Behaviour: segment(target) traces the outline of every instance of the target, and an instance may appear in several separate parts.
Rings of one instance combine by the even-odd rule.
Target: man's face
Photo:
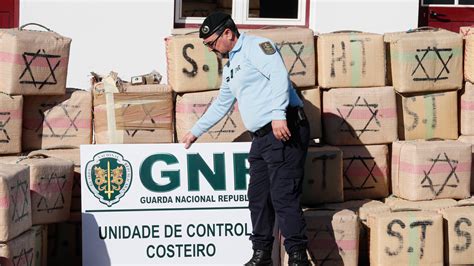
[[[207,38],[203,39],[203,44],[207,47],[208,47],[209,51],[212,51],[221,57],[225,57],[226,54],[230,51],[229,46],[229,41],[228,39],[231,34],[231,32],[229,29],[225,29],[222,33],[218,34],[219,33],[215,33]]]

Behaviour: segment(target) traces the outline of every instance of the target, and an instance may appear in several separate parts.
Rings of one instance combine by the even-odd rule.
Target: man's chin
[[[227,59],[228,57],[228,53],[222,53],[216,50],[213,50],[213,51],[219,59]]]

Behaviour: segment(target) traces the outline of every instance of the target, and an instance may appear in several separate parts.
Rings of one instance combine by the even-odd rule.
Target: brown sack
[[[27,150],[72,147],[78,148],[82,144],[91,144],[92,140],[92,96],[91,92],[82,90],[68,89],[66,94],[62,96],[25,96],[24,106],[22,142],[23,150]]]
[[[35,239],[35,253],[34,262],[32,266],[47,266],[47,237],[48,239],[47,230],[48,226],[46,225],[36,225],[31,228],[31,229],[34,233]]]
[[[466,26],[464,27],[460,27],[460,32],[459,32],[464,38],[468,36],[469,35],[474,34],[474,26]]]
[[[370,87],[385,86],[385,60],[383,36],[378,34],[350,32],[344,32],[340,33],[332,33],[320,35],[317,42],[318,76],[319,86],[326,88],[349,87]]]
[[[371,232],[370,235],[370,265],[378,266],[387,265],[424,265],[429,266],[436,265],[443,266],[443,223],[442,216],[436,212],[420,211],[415,212],[404,212],[382,213],[371,216],[370,223]]]
[[[0,265],[5,266],[25,266],[34,265],[35,259],[35,238],[33,230],[28,230],[19,236],[7,242],[0,243]]]
[[[455,141],[398,141],[393,143],[392,148],[392,186],[393,194],[398,197],[409,200],[427,200],[448,198],[459,199],[470,197],[471,159],[471,145]]]
[[[323,92],[323,120],[325,132],[323,137],[329,144],[338,145],[384,144],[394,142],[397,138],[397,114],[395,93],[392,87],[375,87],[373,88],[355,88],[333,89]]]
[[[457,90],[448,92],[407,96],[397,95],[397,102],[400,111],[399,114],[400,118],[399,136],[401,140],[428,139],[438,138],[443,139],[457,139],[458,137]]]
[[[455,205],[459,207],[466,206],[474,206],[474,196],[472,196],[469,198],[457,201],[457,205]]]
[[[320,89],[317,87],[310,87],[306,88],[302,88],[297,91],[301,94],[304,105],[304,111],[306,115],[309,122],[310,128],[310,139],[318,139],[322,137],[321,118],[321,112],[322,114],[321,105],[321,98]]]
[[[17,153],[21,152],[21,134],[23,106],[23,96],[11,96],[0,92],[0,154],[8,154]]]
[[[389,169],[388,146],[384,145],[370,145],[366,146],[338,146],[343,152],[343,162],[344,168],[343,172],[344,182],[344,200],[361,199],[380,199],[388,196],[389,192]]]
[[[466,80],[471,82],[474,83],[474,35],[472,34],[471,34],[465,37],[465,46],[464,65],[465,69],[464,70],[464,76]]]
[[[97,144],[148,143],[173,143],[172,117],[173,109],[172,93],[168,85],[138,85],[127,87],[127,91],[123,93],[113,92],[107,88],[108,93],[97,89],[94,92],[94,121],[95,139]]]
[[[474,247],[472,244],[472,237],[474,234],[474,227],[472,226],[474,221],[474,206],[468,207],[459,207],[446,209],[441,212],[445,221],[445,235],[447,235],[447,240],[446,247],[448,258],[444,259],[451,265],[474,265]]]
[[[31,211],[31,199],[29,191],[30,184],[29,175],[29,167],[22,165],[16,165],[0,164],[0,242],[7,241],[16,237],[30,228],[32,224]]]
[[[302,205],[309,207],[314,207],[316,204],[332,202],[340,202],[344,201],[342,171],[342,151],[336,147],[326,146],[320,147],[309,147],[305,165],[305,173],[302,187],[303,193],[302,191],[301,201]]]
[[[12,29],[2,29],[0,32],[0,91],[16,95],[62,95],[65,93],[68,68],[69,54],[71,39],[60,35],[51,31],[36,31]]]
[[[460,110],[460,130],[462,135],[474,135],[474,84],[467,82],[466,83],[465,87],[461,95]],[[474,56],[473,59],[474,61]]]
[[[458,141],[470,144],[472,145],[472,153],[471,170],[471,193],[474,193],[474,136],[460,136],[458,139]]]
[[[184,136],[194,125],[210,106],[213,101],[217,98],[219,91],[207,91],[209,92],[189,93],[178,95],[176,102],[176,130],[178,141],[180,142]],[[245,141],[250,141],[251,137],[244,125],[239,111],[237,102],[235,102],[233,106],[227,114],[216,124],[205,133],[198,138],[197,142],[222,142]]]
[[[289,76],[292,82],[298,87],[316,86],[316,70],[315,66],[316,62],[314,38],[314,34],[312,30],[308,28],[292,27],[287,28],[249,30],[247,34],[271,39],[275,44],[282,57],[288,71]]]
[[[39,150],[30,152],[27,156],[44,155],[49,157],[62,159],[72,161],[74,164],[74,173],[72,191],[71,208],[71,212],[81,212],[81,168],[80,153],[80,149],[53,149],[51,150]]]
[[[387,213],[391,211],[390,206],[380,201],[373,200],[364,204],[359,208],[358,213],[359,218],[362,223],[363,224],[367,226],[368,224],[368,217],[380,213]]]
[[[173,36],[165,39],[166,46],[168,83],[175,92],[191,92],[217,89],[221,86],[222,70],[226,60],[219,59],[216,55],[203,45],[202,40],[196,34]]]
[[[391,70],[394,89],[400,92],[422,92],[460,89],[462,86],[462,62],[463,54],[462,50],[463,44],[461,35],[453,32],[443,30],[425,31],[416,31],[401,34],[393,37],[390,43]]]
[[[385,204],[389,206],[392,211],[437,211],[453,207],[457,205],[456,201],[452,199],[443,199],[424,201],[410,201],[395,197],[396,196],[392,196],[385,199]]]

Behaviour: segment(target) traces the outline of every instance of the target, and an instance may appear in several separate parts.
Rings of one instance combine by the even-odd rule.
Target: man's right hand
[[[197,140],[197,137],[195,136],[190,132],[189,132],[182,138],[181,143],[185,143],[185,149],[188,149],[192,144],[193,143]]]

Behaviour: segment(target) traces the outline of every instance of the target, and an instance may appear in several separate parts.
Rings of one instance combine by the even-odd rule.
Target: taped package
[[[448,91],[450,92],[434,93],[419,95],[397,95],[397,104],[399,107],[399,117],[400,124],[399,131],[399,136],[401,140],[430,139],[436,138],[445,139],[450,139],[454,140],[458,138],[458,102],[457,91]]]
[[[81,212],[81,168],[80,153],[80,149],[52,149],[50,150],[39,150],[30,152],[28,155],[29,156],[45,155],[49,157],[72,161],[74,165],[74,170],[72,190],[71,203],[71,212]]]
[[[23,150],[45,149],[74,147],[78,149],[81,144],[91,144],[92,140],[92,95],[90,91],[72,89],[68,89],[65,95],[59,96],[26,96],[24,100],[24,111],[22,140]]]
[[[71,39],[60,35],[48,29],[45,31],[39,31],[25,30],[25,25],[18,29],[0,29],[0,91],[14,95],[62,95],[65,93],[68,68],[69,54]]]
[[[395,197],[396,196],[391,196],[385,199],[385,204],[389,206],[392,211],[438,211],[456,206],[458,201],[451,199],[442,199],[423,201],[410,201]]]
[[[436,265],[443,266],[443,220],[441,215],[435,212],[425,211],[415,211],[413,212],[403,212],[381,213],[371,216],[369,221],[370,229],[370,265],[424,265],[429,266]]]
[[[12,96],[4,93],[0,93],[0,155],[17,153],[21,152],[21,141],[22,125],[23,103],[23,96]]]
[[[464,76],[466,80],[472,82],[470,83],[474,83],[474,34],[471,34],[465,37],[465,45],[464,66]]]
[[[25,156],[5,158],[0,158],[0,163],[27,165],[30,170],[29,185],[30,183],[32,225],[42,224],[55,223],[68,220],[70,213],[71,199],[73,180],[73,162],[63,159],[47,157],[43,155],[36,155],[32,156]]]
[[[221,84],[223,66],[227,61],[219,58],[205,46],[203,45],[202,41],[197,34],[190,34],[188,35],[180,35],[168,37],[165,40],[166,45],[168,82],[173,90],[180,93],[201,91],[218,89]]]
[[[358,210],[358,215],[360,220],[362,224],[367,226],[368,224],[368,217],[379,213],[387,213],[391,211],[390,206],[380,201],[374,200],[372,200],[368,202],[363,204]]]
[[[459,137],[458,141],[470,144],[472,145],[472,153],[471,170],[471,193],[473,193],[474,195],[474,136],[463,136],[463,135]]]
[[[336,145],[351,145],[380,144],[391,143],[397,139],[397,113],[395,93],[392,87],[375,87],[373,88],[353,88],[333,89],[323,92],[323,108],[324,138],[329,144]]]
[[[28,230],[19,236],[11,240],[6,242],[0,243],[0,265],[5,266],[11,266],[36,265],[37,262],[35,258],[35,238],[33,230]]]
[[[354,32],[340,32],[334,33],[322,34],[318,36],[317,44],[318,76],[318,83],[320,87],[326,88],[349,87],[370,87],[385,86],[385,54],[383,36],[378,34]]]
[[[468,36],[469,35],[474,34],[474,25],[472,26],[466,26],[460,27],[460,32],[459,32],[464,38]]]
[[[445,259],[449,265],[474,265],[474,247],[472,244],[472,235],[474,235],[474,228],[472,225],[474,221],[474,206],[470,206],[468,207],[459,207],[446,209],[441,212],[445,221],[445,235],[447,235],[447,246],[445,249],[448,255]]]
[[[323,203],[336,202],[340,202],[344,201],[342,169],[342,151],[336,147],[326,146],[320,147],[309,147],[305,165],[305,172],[302,187],[301,205],[309,207],[313,207],[318,204]]]
[[[463,43],[461,35],[450,31],[436,29],[429,31],[422,31],[416,30],[402,34],[393,35],[390,44],[391,75],[394,88],[399,92],[405,93],[410,92],[426,92],[431,91],[454,90],[460,89],[462,86]]]
[[[46,225],[36,225],[31,228],[31,229],[34,233],[35,238],[34,239],[35,258],[35,262],[32,266],[47,266],[47,237],[48,239],[47,230],[48,226]]]
[[[318,139],[322,137],[321,116],[322,111],[321,108],[321,95],[319,87],[305,87],[307,88],[302,88],[298,91],[300,94],[304,104],[304,111],[306,115],[309,122],[310,130],[310,139]]]
[[[252,35],[267,38],[273,41],[282,57],[291,80],[297,87],[307,87],[316,85],[316,60],[314,38],[314,34],[312,30],[308,28],[294,27],[287,28],[263,29],[247,31],[248,35]]]
[[[30,185],[29,174],[29,167],[22,165],[16,165],[0,164],[0,242],[4,242],[13,239],[29,229],[32,225],[31,210],[31,200],[29,190]]]
[[[119,92],[115,85],[116,81],[109,76],[103,80],[103,82],[95,85],[94,94],[94,121],[95,139],[97,144],[153,143],[173,143],[173,125],[172,121],[173,109],[172,93],[169,86],[153,84],[151,85],[140,85],[125,87],[126,92]]]
[[[338,146],[343,153],[344,200],[365,199],[380,199],[388,196],[389,192],[389,160],[388,145],[369,145],[367,146]]]
[[[311,265],[358,265],[359,247],[359,235],[360,225],[357,216],[353,211],[347,210],[315,210],[309,209],[304,212],[307,227],[306,232],[308,240],[308,255]],[[288,256],[282,243],[281,248],[281,254],[286,254],[282,257],[281,265],[288,266]]]
[[[440,199],[446,198],[459,199],[463,199],[470,196],[471,165],[472,153],[470,144],[453,141],[398,141],[393,143],[392,148],[392,190],[394,195],[401,198],[414,201]]]
[[[465,87],[461,94],[460,111],[460,129],[462,135],[474,135],[474,84],[467,81]],[[473,59],[474,61],[474,56]]]
[[[176,130],[178,141],[180,142],[184,136],[207,110],[214,100],[218,97],[219,91],[206,91],[208,92],[191,93],[187,93],[177,96],[176,103]],[[244,125],[239,111],[237,102],[235,102],[228,113],[216,124],[205,133],[198,138],[197,142],[216,142],[251,141],[251,137]]]

